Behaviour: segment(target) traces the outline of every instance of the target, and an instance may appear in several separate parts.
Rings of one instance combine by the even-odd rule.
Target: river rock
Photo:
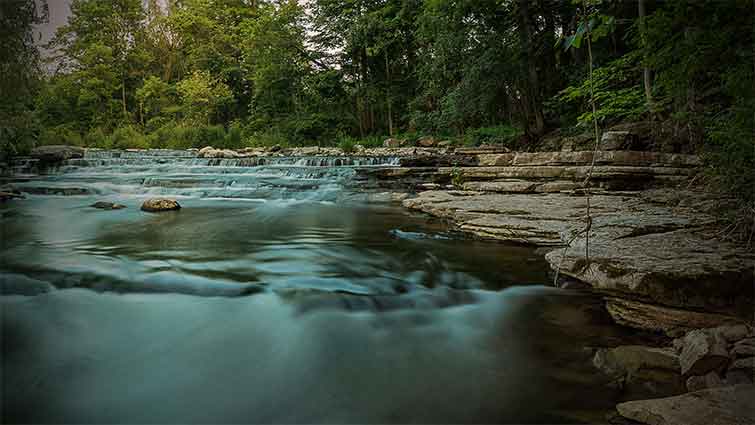
[[[419,138],[417,142],[417,145],[423,147],[434,147],[438,144],[435,138],[431,136],[425,136],[420,138]]]
[[[731,355],[738,358],[741,357],[751,357],[755,356],[755,338],[749,338],[741,340],[735,343],[733,348],[731,351]]]
[[[400,147],[404,144],[401,140],[393,138],[388,138],[383,141],[383,147],[386,148],[396,148]]]
[[[74,158],[81,158],[84,156],[85,150],[79,147],[63,145],[51,145],[49,146],[42,146],[35,148],[31,151],[30,156],[37,159],[41,162],[46,163],[55,163]]]
[[[691,376],[687,379],[686,384],[687,390],[691,392],[705,389],[714,388],[720,387],[725,385],[724,381],[721,378],[716,372],[710,372],[703,376]]]
[[[612,378],[612,386],[623,389],[625,394],[633,398],[671,395],[683,393],[684,388],[680,373],[679,357],[671,348],[659,348],[634,345],[632,346],[621,346],[613,348],[598,349],[593,358],[593,365],[607,375]]]
[[[683,348],[680,357],[681,368],[682,374],[686,376],[695,375],[701,376],[706,374],[711,371],[723,370],[729,362],[727,343],[718,333],[708,330],[700,329],[689,332],[685,335]]]
[[[201,149],[198,153],[198,157],[203,158],[224,158],[228,159],[237,158],[243,156],[237,152],[233,150],[227,149],[215,149],[211,147],[206,147]]]
[[[125,205],[109,202],[99,201],[89,206],[92,206],[90,207],[106,210],[115,210],[127,208],[126,207]]]
[[[740,325],[726,326],[722,326],[713,330],[718,333],[728,342],[734,342],[739,341],[746,338],[748,335],[752,335],[752,329],[745,324],[738,324]]]
[[[141,209],[142,211],[151,212],[157,212],[166,211],[179,210],[181,207],[177,201],[169,199],[157,198],[152,198],[147,200],[142,204]]]
[[[751,381],[753,377],[753,372],[755,368],[755,357],[749,357],[747,358],[743,358],[735,360],[729,367],[729,371],[742,371],[749,375]]]
[[[24,199],[25,197],[19,191],[15,190],[9,190],[7,191],[0,191],[0,202],[3,202],[14,199]]]
[[[713,313],[707,313],[647,303],[629,299],[613,297],[605,297],[606,309],[617,324],[653,332],[662,332],[671,337],[677,337],[684,336],[686,332],[699,328],[711,328],[728,323],[736,323],[740,320],[731,316]],[[675,338],[674,347],[679,354],[682,350],[684,345],[684,338]]]
[[[657,399],[630,401],[617,405],[618,412],[624,417],[644,424],[657,425],[702,425],[725,424],[755,424],[755,406],[751,403],[755,398],[755,385],[736,385],[698,391],[672,397]]]

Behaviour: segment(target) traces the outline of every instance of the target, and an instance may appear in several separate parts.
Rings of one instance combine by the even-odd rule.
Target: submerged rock
[[[108,210],[115,210],[127,208],[126,207],[125,205],[109,202],[101,201],[99,201],[89,206],[91,207],[99,209]]]
[[[645,424],[660,425],[700,425],[723,424],[755,424],[755,406],[751,403],[755,398],[755,385],[738,385],[732,386],[703,390],[672,397],[657,399],[632,401],[618,404],[617,409],[622,416]]]
[[[157,198],[152,198],[145,201],[141,207],[141,211],[152,212],[157,212],[166,211],[179,210],[181,207],[177,201],[169,199]]]
[[[24,199],[25,197],[19,191],[15,190],[8,190],[6,191],[0,191],[0,202],[3,202],[14,199]]]

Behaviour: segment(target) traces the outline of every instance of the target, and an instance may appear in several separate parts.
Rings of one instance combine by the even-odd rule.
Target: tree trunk
[[[124,120],[127,120],[128,115],[127,111],[126,96],[125,86],[126,82],[124,77],[122,84],[122,104],[123,108]]]
[[[530,0],[519,0],[520,36],[520,46],[526,69],[526,81],[524,85],[523,93],[525,97],[524,102],[526,106],[526,131],[528,135],[537,138],[543,135],[545,129],[544,120],[540,98],[539,76],[537,72],[536,55],[533,48],[535,44],[533,39],[533,31],[530,13],[529,4]]]
[[[393,131],[392,105],[391,86],[391,81],[389,63],[387,49],[384,52],[385,63],[387,91],[386,101],[387,107],[387,122],[388,126],[389,134],[392,138],[394,132]]]
[[[652,115],[653,109],[652,91],[650,70],[645,64],[643,67],[643,80],[646,102],[648,110]],[[646,25],[644,20],[646,15],[645,0],[638,0],[638,13],[641,25],[640,24],[641,37],[643,45],[643,48],[646,48]]]

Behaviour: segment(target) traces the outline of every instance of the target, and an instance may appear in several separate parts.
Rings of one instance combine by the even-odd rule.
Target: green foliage
[[[150,145],[149,140],[139,130],[132,126],[119,127],[110,135],[108,144],[111,148],[118,149],[149,149]]]
[[[468,130],[461,139],[464,144],[477,146],[485,144],[496,145],[500,145],[512,147],[518,138],[522,136],[523,132],[519,129],[508,125],[502,125],[498,126],[477,128]]]
[[[210,124],[212,118],[217,118],[221,108],[228,105],[232,99],[232,95],[228,86],[218,78],[213,78],[208,71],[194,71],[191,75],[178,83],[176,87],[184,113],[188,120],[198,124]]]
[[[626,120],[633,121],[639,119],[646,111],[643,89],[637,76],[641,74],[638,66],[639,58],[636,53],[631,53],[595,69],[593,75],[593,85],[596,108],[596,113],[595,118],[589,106],[590,98],[590,84],[589,76],[577,85],[566,87],[553,99],[552,103],[561,102],[569,103],[576,106],[581,113],[577,118],[578,124],[591,126],[594,118],[602,125],[606,125],[617,121]]]
[[[356,145],[358,144],[356,140],[348,136],[344,136],[339,139],[337,146],[345,153],[352,153],[356,151]]]
[[[40,130],[40,124],[33,110],[33,98],[39,88],[39,66],[40,58],[34,42],[33,27],[46,21],[46,2],[31,0],[3,0],[0,4],[0,95],[3,99],[0,103],[0,159],[7,154],[20,154],[25,153],[32,148]]]
[[[463,173],[461,169],[457,168],[453,168],[450,174],[451,176],[451,182],[455,188],[462,188],[465,181],[465,178]]]
[[[68,125],[61,125],[49,128],[46,128],[40,133],[37,145],[58,145],[65,144],[63,145],[83,146],[84,142],[82,137],[78,130],[75,129]]]

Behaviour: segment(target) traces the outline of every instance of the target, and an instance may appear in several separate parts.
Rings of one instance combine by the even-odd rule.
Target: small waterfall
[[[56,167],[46,170],[43,178],[16,184],[22,192],[26,185],[28,193],[61,193],[44,189],[66,187],[66,193],[75,194],[85,193],[101,196],[179,196],[184,197],[268,200],[275,199],[335,200],[337,194],[361,184],[356,171],[361,168],[399,167],[399,157],[381,156],[278,156],[231,158],[199,158],[196,151],[166,150],[127,151],[105,150],[87,150],[83,158],[69,159]],[[16,160],[12,173],[17,174],[37,174],[35,159]]]

